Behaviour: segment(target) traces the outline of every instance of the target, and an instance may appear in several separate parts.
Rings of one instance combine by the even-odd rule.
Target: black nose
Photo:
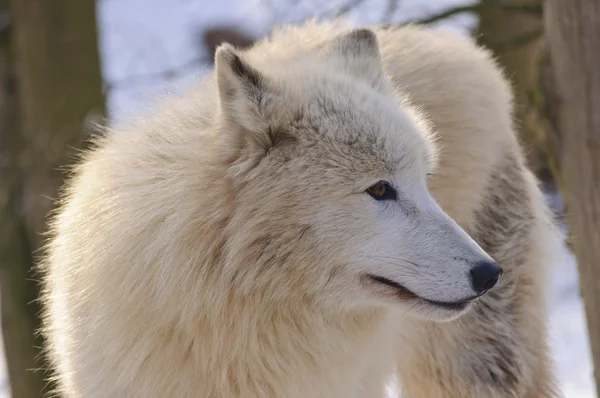
[[[471,270],[472,286],[475,291],[481,294],[484,293],[494,287],[502,275],[502,270],[500,266],[494,262],[488,261],[481,261],[474,266]]]

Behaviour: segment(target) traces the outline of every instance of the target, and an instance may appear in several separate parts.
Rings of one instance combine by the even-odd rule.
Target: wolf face
[[[218,133],[219,149],[227,165],[234,206],[226,231],[227,239],[223,272],[237,293],[258,296],[265,300],[316,300],[333,307],[388,306],[430,319],[447,320],[463,314],[474,300],[494,286],[501,275],[501,269],[437,204],[427,190],[427,176],[435,171],[436,159],[435,143],[430,128],[419,114],[395,95],[384,75],[375,34],[365,29],[357,29],[326,43],[309,53],[299,55],[294,64],[275,61],[259,70],[245,56],[226,44],[216,52],[216,72],[219,97]]]

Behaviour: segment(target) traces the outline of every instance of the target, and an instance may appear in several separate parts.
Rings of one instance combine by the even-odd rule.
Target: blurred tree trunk
[[[2,330],[5,340],[4,348],[9,379],[1,381],[14,384],[13,397],[29,397],[38,396],[43,386],[41,375],[30,372],[26,373],[24,369],[34,369],[39,366],[34,361],[39,344],[32,332],[37,326],[35,315],[39,307],[26,305],[36,298],[35,285],[29,281],[32,276],[28,272],[32,262],[29,244],[24,225],[18,214],[19,210],[15,207],[18,201],[21,176],[16,169],[14,153],[11,149],[17,145],[18,137],[18,130],[16,114],[15,80],[10,48],[10,36],[8,27],[4,25],[0,39],[0,77],[1,81],[0,102],[0,295]],[[3,4],[2,13],[6,16],[8,12],[7,4]],[[38,395],[27,394],[28,389],[36,391]]]
[[[515,121],[520,139],[525,148],[529,166],[535,172],[537,176],[545,180],[550,179],[547,167],[546,155],[539,143],[543,141],[544,129],[538,113],[540,90],[539,81],[543,22],[541,10],[541,0],[481,0],[481,7],[478,7],[479,25],[476,35],[478,42],[493,51],[500,65],[504,68],[506,76],[511,80],[515,97]],[[540,6],[540,13],[518,11],[518,5],[531,10],[534,6]],[[507,4],[511,7],[501,7]]]
[[[562,182],[568,206],[567,216],[578,263],[594,364],[594,374],[598,393],[600,396],[600,51],[600,0],[545,0],[545,25],[551,63],[551,70],[555,89],[554,108],[556,112],[553,118],[559,137],[560,146],[558,150]]]
[[[95,1],[91,0],[68,1],[10,0],[10,26],[3,31],[0,52],[0,78],[2,82],[0,101],[0,280],[2,329],[12,396],[16,398],[42,397],[47,366],[40,357],[42,343],[36,331],[40,327],[38,298],[39,288],[32,269],[43,241],[47,213],[52,209],[63,176],[59,168],[67,163],[73,148],[81,147],[81,139],[85,137],[85,123],[92,115],[103,114],[104,104],[97,43]]]

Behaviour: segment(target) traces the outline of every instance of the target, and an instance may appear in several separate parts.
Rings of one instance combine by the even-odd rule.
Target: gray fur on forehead
[[[330,95],[330,89],[318,94],[314,98],[306,107],[306,112],[303,112],[305,122],[310,123],[319,134],[321,139],[324,134],[336,142],[348,145],[355,148],[362,143],[371,150],[375,149],[379,152],[393,152],[406,149],[427,151],[427,146],[423,137],[429,131],[421,131],[424,126],[419,126],[413,118],[399,102],[396,98],[382,96],[378,93],[359,90],[353,91],[353,86],[347,86],[345,92],[334,96]],[[401,136],[404,140],[392,140]],[[369,108],[364,108],[367,103],[371,104]],[[399,157],[393,155],[394,161]]]
[[[308,157],[314,159],[314,165],[319,164],[328,168],[341,169],[354,173],[365,172],[374,172],[393,173],[398,170],[410,166],[423,148],[417,145],[409,146],[395,146],[386,139],[386,135],[378,131],[378,126],[357,114],[353,113],[350,108],[321,108],[328,103],[317,100],[312,106],[329,111],[316,116],[310,116],[310,113],[302,113],[293,123],[290,127],[281,129],[278,134],[292,136],[296,139],[287,141],[295,148],[294,152],[297,156]]]

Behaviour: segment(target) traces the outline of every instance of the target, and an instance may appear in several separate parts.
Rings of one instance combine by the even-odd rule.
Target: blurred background
[[[310,17],[343,18],[356,25],[417,23],[455,35],[471,35],[481,44],[491,49],[513,84],[516,99],[515,124],[531,168],[537,175],[573,254],[556,268],[550,297],[552,350],[562,388],[567,398],[597,397],[592,351],[600,367],[600,231],[600,0],[591,0],[219,0],[0,0],[0,298],[3,344],[0,354],[0,398],[39,398],[52,387],[44,381],[46,365],[40,355],[43,343],[35,332],[39,324],[38,283],[32,267],[39,256],[47,217],[64,177],[64,169],[89,136],[98,133],[95,123],[116,122],[146,111],[155,95],[180,92],[213,68],[213,50],[223,40],[244,48],[268,33],[277,25],[300,23]]]

